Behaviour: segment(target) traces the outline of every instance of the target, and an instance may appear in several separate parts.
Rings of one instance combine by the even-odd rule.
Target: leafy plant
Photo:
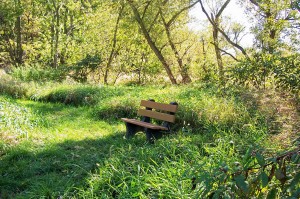
[[[232,71],[231,69],[231,75],[234,81],[240,84],[245,85],[253,85],[257,88],[265,87],[266,83],[274,77],[277,87],[288,89],[294,91],[299,91],[300,85],[300,64],[298,60],[300,59],[299,54],[295,54],[287,56],[285,56],[278,54],[254,53],[253,59],[246,59],[238,64],[236,66]]]
[[[4,94],[8,95],[12,97],[18,98],[25,97],[27,92],[27,90],[25,86],[19,81],[17,81],[8,76],[5,75],[1,77],[0,82],[0,94]]]
[[[93,72],[100,67],[101,62],[102,64],[102,59],[97,55],[92,56],[90,55],[86,55],[86,57],[78,62],[74,65],[70,67],[68,67],[68,69],[70,72],[71,77],[75,80],[79,82],[86,82],[89,74]]]
[[[16,68],[13,69],[11,74],[12,76],[13,77],[22,81],[29,82],[31,81],[40,82],[55,81],[60,82],[66,78],[66,70],[63,68],[54,68],[48,67],[46,68],[39,65],[33,65],[29,66],[25,66]]]
[[[233,162],[233,168],[223,163],[218,166],[216,164],[211,168],[205,166],[206,164],[194,168],[194,171],[190,172],[195,175],[193,183],[194,183],[193,187],[199,191],[199,197],[209,197],[218,198],[222,197],[227,198],[232,198],[237,197],[247,198],[255,196],[260,198],[264,196],[267,198],[299,198],[300,194],[300,183],[299,185],[300,175],[298,166],[300,162],[300,149],[299,147],[294,150],[290,151],[278,156],[271,158],[266,158],[260,153],[252,149],[248,149],[241,162]]]
[[[300,91],[300,54],[295,54],[290,56],[284,57],[279,57],[279,59],[280,63],[276,65],[274,70],[276,81],[279,87],[291,90],[296,92]]]

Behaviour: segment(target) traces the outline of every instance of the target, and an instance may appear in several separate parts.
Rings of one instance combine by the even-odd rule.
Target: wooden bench
[[[126,138],[130,138],[134,136],[137,132],[142,131],[146,133],[146,137],[149,142],[153,143],[154,140],[160,138],[163,132],[170,131],[170,123],[175,123],[175,114],[179,105],[175,102],[172,102],[169,104],[158,103],[153,100],[142,100],[139,106],[146,107],[138,110],[138,115],[142,116],[141,120],[132,119],[124,118],[120,118],[126,123]],[[152,123],[152,119],[163,121],[161,125],[159,125]]]

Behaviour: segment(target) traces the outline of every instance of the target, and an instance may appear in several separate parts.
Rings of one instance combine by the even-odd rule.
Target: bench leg
[[[156,130],[154,130],[146,128],[145,132],[146,134],[147,141],[150,143],[154,143],[154,140],[156,140],[162,137],[162,131]]]
[[[125,138],[128,139],[133,137],[137,132],[142,131],[145,129],[141,127],[130,123],[126,123],[126,133]]]

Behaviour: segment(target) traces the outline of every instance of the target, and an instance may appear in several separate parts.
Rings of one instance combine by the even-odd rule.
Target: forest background
[[[39,73],[41,79],[48,72],[53,74],[52,79],[61,80],[67,76],[81,82],[87,81],[106,84],[114,84],[119,81],[125,80],[135,82],[140,84],[160,80],[174,84],[187,83],[198,80],[216,81],[223,84],[228,83],[252,84],[257,87],[264,86],[270,80],[281,86],[291,89],[299,89],[299,69],[297,60],[299,55],[299,3],[295,1],[252,1],[240,2],[251,25],[251,31],[254,37],[254,46],[244,45],[240,41],[245,35],[245,26],[234,21],[228,17],[222,17],[223,12],[231,1],[142,1],[138,2],[126,1],[29,1],[2,1],[1,5],[0,60],[1,67],[8,68],[12,66],[16,68],[14,74],[30,81],[30,73]],[[199,24],[201,31],[196,31],[188,26],[192,21],[189,10],[196,5],[202,5],[202,10],[207,17],[207,24]]]

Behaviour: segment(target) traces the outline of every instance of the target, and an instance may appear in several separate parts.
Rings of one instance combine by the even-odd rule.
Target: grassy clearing
[[[287,138],[284,146],[272,139],[282,131],[274,132],[271,124],[275,106],[267,108],[261,101],[266,98],[240,90],[234,94],[226,94],[218,92],[216,88],[200,85],[173,87],[100,87],[85,85],[55,84],[35,85],[34,89],[26,93],[26,99],[14,99],[4,96],[0,97],[0,134],[1,138],[0,147],[0,198],[154,198],[204,198],[222,191],[230,197],[233,191],[241,192],[241,188],[232,185],[220,187],[215,183],[212,177],[221,168],[225,168],[231,171],[237,170],[237,163],[242,163],[249,147],[264,154],[272,155],[294,147],[293,139],[299,135],[299,131],[290,130],[291,138]],[[140,99],[150,99],[167,103],[173,101],[178,101],[180,107],[177,117],[177,124],[173,126],[173,133],[159,140],[154,145],[146,144],[144,134],[139,134],[131,140],[124,140],[125,125],[118,119],[122,117],[135,117]],[[297,112],[294,108],[294,124],[297,124]],[[261,194],[268,195],[269,189],[262,189]],[[238,194],[244,197],[251,192]],[[284,119],[279,113],[274,117]],[[261,193],[250,193],[257,196]],[[201,178],[206,179],[201,183]]]

